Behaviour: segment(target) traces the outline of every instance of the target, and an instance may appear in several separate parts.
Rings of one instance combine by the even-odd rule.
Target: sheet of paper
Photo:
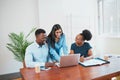
[[[79,62],[82,64],[86,66],[99,65],[104,63],[106,62],[98,59],[91,59],[83,62]]]

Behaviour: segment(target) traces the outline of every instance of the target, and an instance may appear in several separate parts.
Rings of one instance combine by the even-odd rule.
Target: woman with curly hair
[[[81,54],[80,59],[81,63],[82,62],[85,60],[93,58],[92,57],[92,49],[91,51],[92,48],[88,42],[84,42],[87,40],[87,41],[91,40],[92,36],[91,32],[88,30],[83,30],[82,33],[78,34],[75,39],[75,44],[74,42],[71,46],[70,54]]]

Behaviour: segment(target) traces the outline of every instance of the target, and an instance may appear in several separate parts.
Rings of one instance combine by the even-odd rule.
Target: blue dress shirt
[[[50,39],[48,37],[48,40],[49,52],[51,56],[52,60],[54,60],[59,62],[60,61],[60,57],[63,53],[63,55],[67,55],[68,53],[68,48],[66,44],[66,39],[64,34],[62,35],[61,36],[58,42],[55,42],[55,48],[51,47]]]
[[[26,50],[25,57],[26,68],[27,67],[32,67],[30,68],[35,67],[36,64],[39,64],[41,66],[45,66],[45,62],[46,63],[48,59],[48,54],[49,56],[48,51],[48,45],[46,44],[42,45],[42,47],[37,44],[35,40],[35,42],[28,46]]]

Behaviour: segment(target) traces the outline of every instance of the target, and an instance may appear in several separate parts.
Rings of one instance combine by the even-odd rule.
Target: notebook
[[[96,66],[106,64],[111,62],[104,60],[100,58],[92,58],[94,59],[87,60],[83,62],[79,62],[79,64],[85,67]]]

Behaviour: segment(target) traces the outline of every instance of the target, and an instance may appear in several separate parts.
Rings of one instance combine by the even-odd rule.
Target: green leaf
[[[26,37],[23,32],[18,33],[20,34],[12,33],[11,33],[7,36],[9,36],[11,42],[6,44],[8,45],[6,47],[13,53],[14,57],[17,61],[23,62],[24,61],[26,48],[31,44],[33,43],[31,41],[30,43],[27,39],[28,36],[33,32],[35,32],[33,31],[37,29],[35,28],[33,28],[28,34]]]
[[[32,32],[33,32],[38,28],[33,28],[27,35],[25,38],[28,38]]]

